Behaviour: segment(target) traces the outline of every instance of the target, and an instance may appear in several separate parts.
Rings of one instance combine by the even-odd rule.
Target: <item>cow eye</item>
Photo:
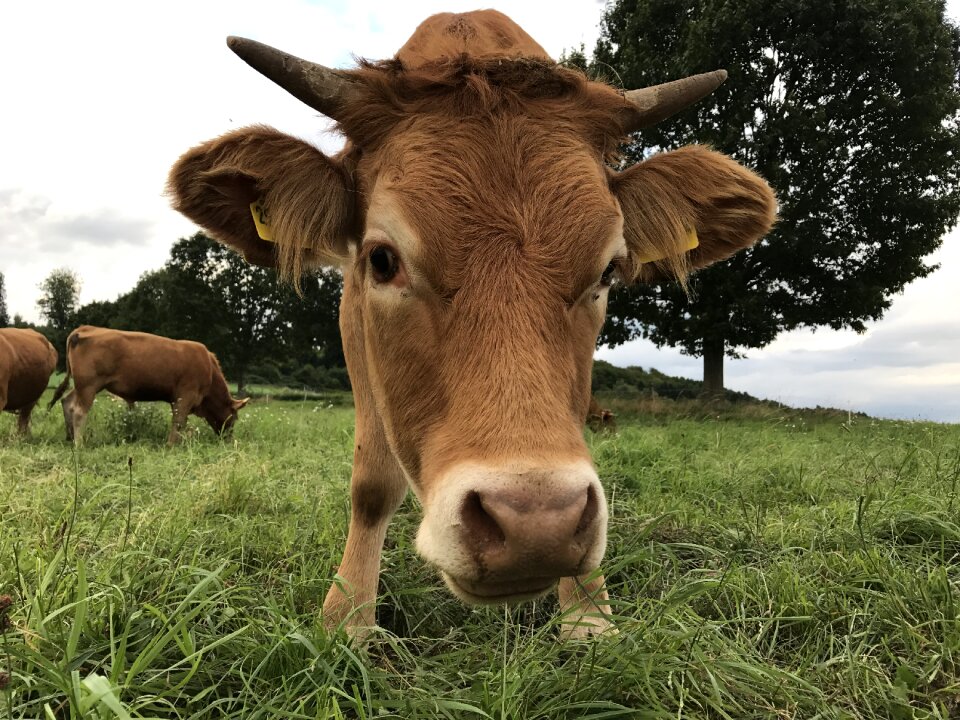
[[[369,255],[369,260],[374,279],[379,283],[386,283],[393,279],[396,275],[399,269],[399,261],[395,253],[388,247],[383,245],[379,245],[372,250]]]
[[[616,265],[614,261],[611,261],[607,266],[603,272],[600,279],[600,285],[604,287],[608,287],[612,285],[613,281],[613,276],[616,270]]]

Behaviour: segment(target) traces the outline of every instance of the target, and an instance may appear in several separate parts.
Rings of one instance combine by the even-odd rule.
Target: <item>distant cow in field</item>
[[[0,410],[18,414],[18,432],[28,434],[31,412],[47,387],[51,375],[55,369],[58,357],[56,350],[42,334],[30,329],[0,328]]]
[[[194,414],[205,420],[218,435],[230,430],[248,399],[239,400],[232,398],[216,357],[202,343],[185,340],[175,340],[151,334],[82,326],[72,332],[67,341],[67,375],[49,403],[50,407],[64,394],[72,376],[75,387],[62,401],[68,440],[81,441],[83,425],[96,395],[105,389],[129,403],[154,401],[171,403],[173,415],[168,444],[176,444],[189,415]]]
[[[595,432],[608,431],[612,432],[616,430],[615,416],[613,412],[601,406],[595,397],[591,397],[586,420],[586,424]]]
[[[393,59],[335,71],[254,41],[231,37],[227,44],[247,63],[338,124],[349,144],[336,156],[263,125],[239,129],[187,151],[172,169],[168,185],[174,206],[228,246],[296,281],[303,270],[323,264],[342,267],[344,282],[340,319],[346,361],[355,393],[356,422],[351,519],[338,581],[326,594],[323,623],[362,635],[374,624],[380,557],[388,523],[410,487],[424,506],[416,548],[440,573],[453,593],[467,603],[513,602],[540,596],[558,584],[567,635],[604,631],[610,604],[598,568],[606,547],[607,506],[582,430],[590,399],[592,359],[612,283],[678,279],[751,245],[770,229],[777,209],[772,191],[758,175],[721,154],[697,145],[657,154],[632,167],[613,170],[616,151],[628,134],[677,113],[719,87],[726,73],[716,71],[640,90],[620,91],[556,62],[522,29],[498,11],[435,15],[422,23]]]

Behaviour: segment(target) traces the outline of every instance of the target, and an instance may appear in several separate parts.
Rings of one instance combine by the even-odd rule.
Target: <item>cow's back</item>
[[[16,328],[0,328],[0,385],[6,398],[5,410],[12,411],[28,407],[37,401],[47,387],[50,376],[56,366],[57,352],[43,335],[33,330]]]
[[[207,348],[198,342],[171,339],[146,333],[123,331],[82,325],[72,333],[68,341],[68,359],[77,389],[91,388],[94,393],[104,389],[126,400],[147,402],[154,401],[172,402],[186,392],[205,393],[210,383],[211,368]]]

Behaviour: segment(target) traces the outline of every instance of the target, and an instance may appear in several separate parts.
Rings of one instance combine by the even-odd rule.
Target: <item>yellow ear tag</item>
[[[258,235],[261,239],[274,243],[274,239],[267,212],[262,199],[250,203],[250,208]]]
[[[699,240],[695,229],[690,229],[687,234],[681,252],[676,254],[688,252],[699,246]],[[668,254],[659,254],[659,255],[643,257],[639,259],[639,262],[644,263],[649,263],[664,259]]]

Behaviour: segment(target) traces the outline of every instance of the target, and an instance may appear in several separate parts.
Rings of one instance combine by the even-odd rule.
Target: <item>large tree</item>
[[[337,317],[342,281],[336,271],[321,271],[302,277],[300,296],[290,286],[280,283],[274,271],[250,265],[241,256],[201,234],[176,242],[171,251],[171,257],[164,269],[167,296],[163,305],[181,333],[202,341],[217,352],[228,374],[242,390],[249,367],[259,363],[297,357],[304,363],[312,363],[318,359],[326,366],[343,366]]]
[[[42,316],[47,320],[49,324],[57,328],[66,329],[73,323],[78,304],[81,287],[81,281],[76,273],[66,268],[52,270],[40,285],[41,295],[37,303]]]
[[[168,275],[168,311],[177,322],[180,334],[201,341],[216,352],[228,375],[236,381],[240,390],[244,387],[249,366],[277,352],[282,339],[284,328],[282,289],[272,271],[250,265],[238,254],[198,232],[192,237],[179,240],[171,250],[171,256],[165,268]]]
[[[5,327],[10,324],[10,320],[6,300],[5,279],[3,273],[0,271],[0,327]]]
[[[675,284],[640,286],[613,293],[601,342],[618,344],[638,335],[704,358],[705,391],[714,393],[723,388],[723,356],[769,344],[780,332],[806,325],[864,330],[867,321],[879,319],[906,284],[937,269],[923,258],[938,248],[960,210],[960,136],[958,132],[960,33],[945,18],[942,0],[617,0],[606,9],[592,70],[628,87],[640,87],[715,68],[727,68],[730,79],[710,97],[672,119],[638,133],[627,151],[628,162],[637,162],[654,150],[671,149],[693,142],[707,143],[759,171],[777,191],[781,218],[772,233],[755,247],[695,275],[688,295]]]
[[[286,346],[304,362],[314,359],[319,354],[320,363],[326,367],[345,367],[339,324],[339,307],[343,284],[341,275],[337,270],[324,269],[313,272],[301,279],[299,295],[287,286],[284,291],[285,299],[284,316],[288,323],[285,338]]]
[[[205,287],[195,278],[185,276],[176,268],[172,268],[169,259],[167,265],[160,269],[142,274],[136,286],[115,301],[116,309],[111,326],[118,329],[142,331],[179,339],[200,339],[198,332],[208,340],[211,333],[211,326],[218,314],[219,299],[210,288]]]
[[[76,315],[81,287],[81,282],[77,273],[65,268],[52,270],[40,285],[41,295],[37,303],[40,312],[47,322],[47,326],[41,329],[58,351],[58,368],[64,369],[66,354],[65,347],[66,339],[76,323]]]
[[[85,325],[89,325],[101,327],[114,327],[117,310],[117,301],[93,301],[78,308],[75,313],[74,317],[76,326]]]

